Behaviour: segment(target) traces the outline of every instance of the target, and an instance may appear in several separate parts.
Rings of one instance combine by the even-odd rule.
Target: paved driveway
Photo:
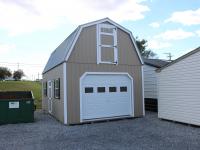
[[[164,121],[157,119],[156,113],[147,113],[145,118],[130,119],[100,123],[89,124],[72,126],[65,126],[58,122],[50,116],[42,114],[41,112],[36,112],[36,123],[18,124],[0,125],[0,150],[50,150],[69,149],[80,150],[85,149],[94,150],[98,149],[109,150],[115,149],[116,150],[126,150],[130,149],[139,150],[143,149],[146,150],[150,149],[169,150],[175,149],[180,150],[200,150],[200,128]]]

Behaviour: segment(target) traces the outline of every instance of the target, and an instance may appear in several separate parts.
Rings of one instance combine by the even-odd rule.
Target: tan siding
[[[74,49],[71,54],[69,58],[68,62],[73,63],[91,63],[96,64],[97,62],[96,43],[97,43],[96,38],[96,27],[94,24],[93,26],[87,27],[83,29],[75,45]],[[130,34],[128,34],[120,29],[117,29],[118,53],[119,64],[128,65],[141,65],[139,58],[133,44],[129,35]]]
[[[107,65],[87,64],[67,63],[67,70],[68,74],[67,78],[68,86],[67,84],[68,94],[67,96],[68,100],[68,120],[69,124],[79,123],[80,121],[80,97],[79,80],[83,73],[88,72],[127,72],[133,77],[134,81],[134,103],[135,107],[134,108],[136,117],[142,116],[143,112],[142,99],[142,92],[141,73],[141,68],[142,67],[138,66],[118,65],[117,67],[114,65]]]
[[[81,33],[75,45],[74,49],[71,54],[69,58],[68,62],[79,63],[96,63],[96,55],[97,57],[96,50],[96,26],[92,26],[90,27],[84,28]]]
[[[44,74],[43,75],[43,82],[47,82],[49,80],[53,80],[59,78],[60,78],[60,99],[54,99],[54,89],[53,92],[53,98],[52,111],[52,115],[56,117],[59,121],[64,122],[64,113],[63,109],[64,107],[63,90],[63,65],[60,65],[56,67],[48,72]],[[42,106],[44,111],[48,112],[48,97],[44,96],[43,97]],[[53,90],[54,88],[54,82],[53,84]]]
[[[121,30],[119,28],[117,31],[118,50],[118,52],[119,64],[136,65],[141,65],[141,63],[138,56],[134,46],[129,35]]]

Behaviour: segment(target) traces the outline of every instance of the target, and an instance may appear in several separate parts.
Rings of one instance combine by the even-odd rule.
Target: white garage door
[[[114,117],[133,116],[132,88],[132,81],[128,75],[126,74],[93,74],[88,74],[82,79],[81,80],[81,85],[80,83],[81,89],[81,101],[80,105],[81,109],[81,121],[85,120],[109,118]]]

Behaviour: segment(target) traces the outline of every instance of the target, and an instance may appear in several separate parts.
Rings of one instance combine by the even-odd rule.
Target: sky
[[[39,77],[40,78],[45,65],[51,53],[76,27],[81,24],[107,17],[120,24],[131,31],[134,37],[138,37],[140,39],[146,39],[148,42],[148,49],[150,49],[157,54],[156,58],[164,59],[168,59],[166,53],[171,53],[174,59],[200,46],[200,0],[72,0],[0,0],[0,66],[5,66],[9,68],[13,71],[19,69],[24,70],[27,79],[33,80]]]

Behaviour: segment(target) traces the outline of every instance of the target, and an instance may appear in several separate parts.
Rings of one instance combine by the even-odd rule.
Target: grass
[[[42,89],[41,84],[40,82],[32,81],[0,81],[0,91],[32,91],[35,99],[35,103],[37,107],[37,109],[41,109],[42,105],[41,102],[42,104],[42,95],[41,91]]]

